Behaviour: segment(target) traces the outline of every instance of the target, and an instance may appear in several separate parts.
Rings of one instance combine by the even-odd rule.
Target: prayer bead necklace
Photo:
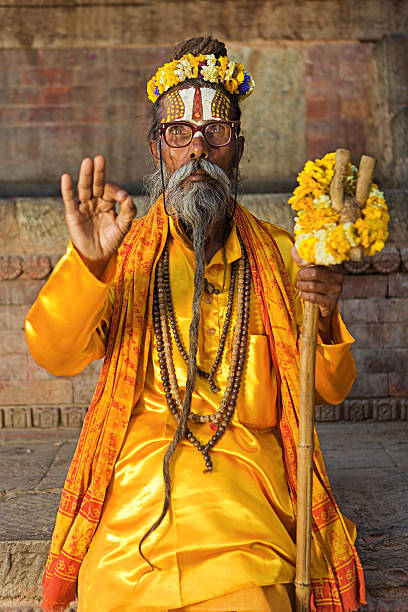
[[[209,373],[197,366],[197,374],[207,379],[213,392],[217,393],[221,390],[215,385],[214,376],[219,365],[222,359],[231,318],[236,280],[236,261],[232,265],[230,286],[225,318],[218,349],[214,362]],[[174,313],[171,292],[169,265],[169,256],[167,246],[163,254],[163,276],[165,285],[167,309],[171,331],[176,345],[181,355],[186,363],[188,362],[188,354],[184,347],[179,334]]]
[[[217,443],[223,435],[233,415],[241,383],[247,347],[250,307],[251,275],[249,263],[243,248],[243,256],[238,264],[237,309],[237,318],[233,336],[231,360],[225,392],[217,411],[211,414],[201,415],[191,412],[188,418],[198,424],[211,423],[210,427],[216,431],[205,444],[201,443],[192,431],[187,428],[185,437],[202,453],[207,471],[212,471],[213,465],[209,453]],[[166,254],[158,262],[153,304],[153,318],[161,378],[168,406],[175,419],[179,421],[183,405],[176,377],[172,355],[172,348],[169,325],[167,290],[165,278],[164,262]],[[232,304],[229,315],[231,319]]]

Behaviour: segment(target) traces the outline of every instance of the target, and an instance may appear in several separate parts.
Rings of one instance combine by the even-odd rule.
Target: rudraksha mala
[[[233,336],[231,360],[226,388],[218,409],[215,413],[201,415],[191,412],[188,418],[198,424],[211,423],[216,429],[212,437],[203,445],[187,427],[185,436],[203,455],[207,472],[213,470],[213,464],[209,453],[224,434],[234,412],[243,372],[247,345],[250,309],[251,275],[250,266],[242,243],[240,240],[243,255],[237,264],[237,272],[233,270],[231,278],[232,290],[230,286],[226,317],[230,321],[225,321],[216,358],[209,374],[202,371],[202,375],[209,379],[213,376],[221,360],[232,313],[233,298],[236,284],[235,277],[236,272],[238,277],[237,294],[237,318]],[[181,399],[172,357],[172,345],[170,333],[170,326],[177,346],[184,358],[188,358],[177,332],[171,298],[168,262],[168,252],[166,248],[157,266],[153,305],[153,322],[155,331],[161,378],[169,409],[178,423],[183,407],[183,400]]]
[[[203,370],[197,366],[197,374],[207,379],[212,390],[216,393],[220,391],[215,384],[213,377],[222,359],[231,318],[233,303],[236,280],[236,273],[237,265],[234,261],[232,265],[230,286],[226,310],[226,314],[218,349],[214,362],[209,373]],[[181,355],[186,363],[188,362],[188,355],[183,345],[179,335],[173,308],[171,292],[169,266],[169,256],[167,246],[163,254],[163,275],[165,286],[167,311],[171,330],[176,345]],[[220,292],[214,288],[212,284],[207,281],[207,285],[210,285],[213,289],[213,293]]]

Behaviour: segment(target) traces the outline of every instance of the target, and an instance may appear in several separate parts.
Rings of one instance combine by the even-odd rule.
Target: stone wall
[[[5,0],[0,10],[0,197],[31,195],[57,195],[59,176],[64,170],[75,174],[81,157],[103,153],[108,157],[110,179],[140,192],[142,176],[152,168],[144,139],[151,105],[146,99],[145,84],[159,64],[166,60],[170,46],[186,37],[208,32],[226,41],[232,57],[243,61],[253,74],[257,85],[254,95],[243,104],[243,126],[248,144],[241,167],[249,191],[290,191],[306,158],[319,156],[342,145],[351,149],[355,162],[363,151],[378,158],[377,177],[383,185],[394,189],[407,184],[408,67],[405,59],[408,55],[408,4],[402,0],[366,0],[357,4],[354,0],[289,0],[284,4],[275,0],[228,1],[217,3],[205,0],[138,3],[115,0],[107,4],[99,1]]]
[[[241,170],[244,192],[260,194],[242,197],[258,215],[291,229],[292,219],[286,200],[305,161],[341,146],[351,148],[354,163],[364,151],[377,157],[376,179],[386,190],[391,209],[391,240],[387,252],[371,262],[347,267],[342,312],[357,341],[354,351],[360,376],[344,406],[318,408],[317,415],[320,420],[406,418],[408,393],[402,365],[408,351],[407,323],[408,314],[407,261],[408,233],[406,219],[408,172],[408,3],[404,0],[287,0],[224,0],[174,0],[143,3],[131,0],[3,0],[0,7],[0,280],[0,427],[29,427],[76,426],[82,420],[101,364],[91,364],[83,374],[72,379],[56,378],[39,369],[28,354],[23,334],[23,318],[65,247],[67,239],[61,203],[57,200],[59,175],[66,170],[75,176],[82,156],[104,153],[108,161],[108,178],[140,194],[142,177],[152,168],[144,137],[152,106],[145,96],[145,84],[175,42],[194,35],[210,33],[226,42],[231,56],[244,62],[258,83],[254,95],[242,104],[246,147]]]
[[[26,428],[79,427],[91,399],[101,364],[96,362],[88,366],[84,372],[72,378],[55,377],[38,367],[29,355],[24,336],[23,327],[25,315],[64,249],[67,241],[62,205],[59,200],[49,199],[5,201],[0,202],[0,236],[7,239],[0,242],[0,428]],[[408,388],[405,368],[408,352],[408,227],[404,218],[408,192],[388,191],[386,195],[391,214],[391,240],[388,247],[379,255],[360,263],[347,263],[344,270],[346,275],[342,301],[340,307],[346,323],[357,340],[353,351],[357,364],[358,378],[348,398],[342,405],[317,407],[317,420],[404,420],[408,418]],[[241,200],[256,214],[288,229],[293,226],[291,210],[285,194],[243,195]],[[140,214],[144,211],[147,202],[142,198],[135,198]]]

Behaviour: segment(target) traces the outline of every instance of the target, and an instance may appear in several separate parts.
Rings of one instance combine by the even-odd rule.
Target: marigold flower
[[[388,235],[388,226],[389,216],[383,194],[375,183],[372,183],[366,204],[361,211],[361,216],[354,224],[350,222],[341,225],[338,212],[332,207],[330,195],[330,184],[334,175],[335,161],[335,153],[329,153],[321,159],[306,162],[304,169],[298,175],[298,185],[289,201],[293,209],[298,212],[295,225],[296,248],[301,256],[306,260],[316,264],[329,265],[340,263],[350,257],[351,248],[361,244],[365,255],[372,255],[381,250]],[[345,184],[345,192],[355,197],[358,172],[355,166],[349,164]]]

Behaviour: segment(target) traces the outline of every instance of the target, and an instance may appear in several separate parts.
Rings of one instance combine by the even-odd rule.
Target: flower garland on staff
[[[216,58],[214,54],[206,55],[201,54],[197,56],[187,53],[178,60],[174,60],[163,65],[150,80],[147,85],[147,90],[148,98],[154,103],[158,98],[162,94],[172,87],[189,79],[199,78],[212,83],[220,83],[229,93],[238,95],[240,100],[249,96],[253,91],[255,84],[251,75],[246,71],[241,63],[232,61],[225,57]]]
[[[352,248],[361,246],[364,255],[372,255],[382,250],[388,235],[388,226],[389,216],[384,196],[375,183],[371,184],[367,201],[361,212],[361,216],[354,222],[341,223],[339,212],[332,205],[330,194],[330,185],[334,175],[335,153],[328,153],[323,158],[308,162],[298,176],[298,185],[289,201],[293,209],[298,212],[295,222],[296,247],[301,257],[305,260],[318,265],[335,265],[349,259]],[[345,196],[355,197],[358,174],[358,169],[349,162],[348,166],[344,192]]]

